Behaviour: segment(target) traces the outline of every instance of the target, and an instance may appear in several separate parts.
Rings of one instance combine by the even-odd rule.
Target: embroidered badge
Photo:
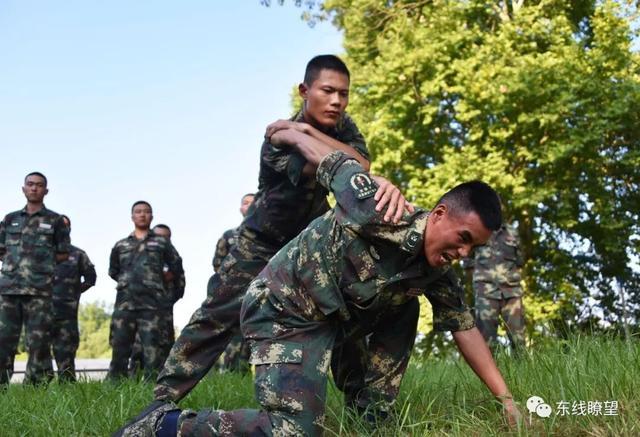
[[[149,246],[155,247],[160,245],[159,244],[159,243],[155,241],[150,241],[146,244]]]
[[[360,200],[373,196],[377,190],[378,186],[366,173],[357,173],[352,176],[350,180],[350,184],[355,192],[356,194],[356,198]]]
[[[52,225],[47,223],[40,223],[39,226],[40,228],[47,229],[51,229],[52,227]]]
[[[416,248],[417,245],[420,240],[421,236],[420,233],[415,231],[411,231],[407,236],[404,241],[402,245],[403,249],[411,251]]]

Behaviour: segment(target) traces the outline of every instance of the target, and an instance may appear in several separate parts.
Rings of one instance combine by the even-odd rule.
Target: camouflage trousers
[[[53,373],[50,351],[50,333],[53,320],[52,302],[50,297],[22,295],[14,295],[0,294],[0,385],[8,384],[13,373],[13,366],[23,324],[25,328],[26,344],[28,359],[24,381],[25,384],[45,383],[51,380]]]
[[[139,332],[135,338],[128,366],[129,375],[132,376],[144,371],[144,366],[143,349]],[[167,313],[167,317],[163,332],[161,336],[163,348],[163,356],[167,357],[175,340],[175,332],[173,314],[173,307],[169,308],[166,308]]]
[[[239,236],[236,243],[223,261],[219,271],[210,278],[207,288],[207,297],[200,307],[193,315],[176,340],[158,378],[154,391],[155,399],[178,401],[188,394],[191,390],[207,373],[216,362],[234,336],[240,333],[240,311],[245,291],[250,283],[264,267],[276,250],[272,248],[259,246]]]
[[[128,310],[114,309],[110,329],[110,344],[112,348],[112,358],[107,378],[114,379],[128,376],[128,364],[136,334],[140,336],[143,353],[144,374],[146,378],[151,378],[160,370],[165,360],[167,348],[162,339],[165,331],[166,320],[172,316],[171,312],[163,309],[147,310]]]
[[[255,391],[261,410],[244,409],[231,411],[214,410],[182,411],[178,421],[179,435],[208,436],[262,435],[297,436],[321,435],[323,430],[327,377],[330,366],[335,366],[341,376],[336,378],[345,387],[350,384],[357,401],[371,395],[391,401],[396,398],[409,358],[417,327],[418,301],[414,299],[403,305],[385,308],[384,313],[370,318],[370,323],[356,326],[342,323],[335,314],[325,318],[319,313],[313,317],[305,316],[293,303],[274,294],[258,279],[252,283],[242,307],[242,329],[244,337],[251,345],[251,364],[255,365]],[[350,352],[346,343],[339,344],[347,334],[349,342],[358,342],[354,335],[363,335],[370,334],[364,348],[366,360],[362,360],[363,365],[350,372],[340,364],[354,362],[343,354]],[[365,383],[371,389],[369,394],[361,391]],[[334,347],[339,356],[332,358]],[[357,352],[357,359],[363,358]]]
[[[489,298],[476,294],[475,304],[476,320],[476,325],[491,348],[494,348],[497,344],[497,334],[499,319],[500,315],[505,322],[507,334],[510,340],[512,349],[516,349],[525,346],[525,338],[524,333],[525,327],[524,312],[521,297],[512,297],[500,299]]]
[[[75,357],[79,345],[78,312],[78,301],[61,301],[53,300],[54,316],[54,320],[51,333],[52,352],[56,362],[58,370],[58,379],[61,381],[76,381],[75,366]]]

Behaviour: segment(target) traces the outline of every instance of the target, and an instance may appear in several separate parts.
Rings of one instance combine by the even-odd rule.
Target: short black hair
[[[452,214],[456,215],[465,214],[472,212],[476,212],[480,218],[484,226],[491,231],[497,231],[502,226],[502,219],[501,202],[499,197],[495,190],[487,184],[481,181],[476,180],[463,183],[455,187],[443,195],[437,203],[447,205]]]
[[[68,222],[68,226],[70,230],[71,227],[71,221],[67,215],[62,214],[61,216],[60,214],[60,217]]]
[[[48,184],[48,181],[46,177],[43,173],[35,171],[33,172],[31,172],[25,176],[24,180],[25,184],[27,179],[29,176],[38,176],[44,179],[45,184],[45,188]]]
[[[318,55],[311,59],[306,66],[304,78],[304,82],[307,86],[311,86],[313,82],[317,79],[322,69],[333,70],[346,75],[350,79],[350,73],[345,63],[341,59],[334,55]]]
[[[166,229],[169,233],[170,236],[172,234],[171,230],[169,226],[165,224],[158,224],[154,226],[154,230],[155,228],[159,228]]]
[[[135,207],[136,206],[142,204],[147,205],[150,209],[152,213],[153,211],[153,210],[150,204],[146,201],[142,200],[137,200],[139,201],[134,202],[131,208],[131,210],[132,214]]]

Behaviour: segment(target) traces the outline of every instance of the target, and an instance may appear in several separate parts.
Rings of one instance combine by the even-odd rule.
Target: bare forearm
[[[476,327],[469,330],[454,332],[453,337],[460,351],[468,364],[489,389],[493,395],[499,398],[510,397],[510,393],[502,376],[494,361],[490,351],[484,339]]]
[[[324,133],[312,126],[307,124],[305,128],[304,133],[319,141],[335,150],[339,150],[356,159],[363,167],[367,172],[370,167],[369,161],[365,158],[354,148],[337,140],[334,138]]]

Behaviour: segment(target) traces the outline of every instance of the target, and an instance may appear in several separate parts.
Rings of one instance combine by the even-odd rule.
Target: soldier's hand
[[[405,210],[412,213],[414,209],[413,205],[407,201],[399,189],[388,180],[380,176],[370,175],[378,185],[379,187],[374,197],[377,202],[375,210],[379,212],[386,206],[386,210],[384,216],[384,220],[388,222],[390,220],[397,224]]]
[[[279,130],[272,135],[270,139],[271,144],[275,146],[293,146],[297,143],[300,133],[298,130],[291,128],[289,129],[285,129]]]
[[[503,410],[503,414],[507,423],[509,427],[514,428],[520,425],[526,425],[526,424],[522,415],[518,408],[515,404],[512,398],[509,397],[502,399]]]
[[[289,129],[294,129],[298,131],[306,134],[309,127],[308,123],[298,122],[292,122],[294,121],[280,119],[272,123],[267,126],[265,134],[265,138],[273,143],[271,139],[274,134],[279,131]]]

